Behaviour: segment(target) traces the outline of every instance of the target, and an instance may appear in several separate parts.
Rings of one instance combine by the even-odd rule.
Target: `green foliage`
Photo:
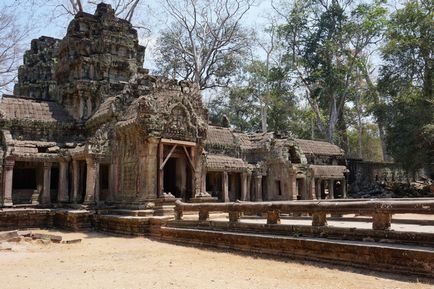
[[[386,100],[385,104],[376,106],[376,115],[387,120],[387,140],[390,151],[395,160],[403,163],[408,170],[414,170],[423,166],[423,164],[434,160],[433,154],[431,128],[434,123],[433,77],[434,53],[433,49],[434,31],[434,13],[432,1],[407,1],[404,6],[393,14],[389,23],[386,35],[386,44],[382,50],[385,63],[381,70],[381,78],[379,84],[380,89]]]

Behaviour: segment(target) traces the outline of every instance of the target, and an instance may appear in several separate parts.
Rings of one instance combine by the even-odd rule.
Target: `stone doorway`
[[[162,139],[159,145],[159,160],[158,183],[158,192],[160,197],[162,197],[164,192],[173,194],[176,198],[180,198],[187,202],[193,195],[195,166],[195,148],[196,144],[191,142]]]
[[[12,191],[12,199],[14,204],[32,204],[32,196],[35,191],[42,191],[42,176],[40,175],[41,169],[39,164],[30,162],[16,162],[13,174]]]

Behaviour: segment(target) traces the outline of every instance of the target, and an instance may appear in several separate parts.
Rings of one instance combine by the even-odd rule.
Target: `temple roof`
[[[8,120],[14,120],[12,119],[46,122],[73,122],[73,119],[60,105],[53,101],[47,101],[24,98],[13,96],[8,96],[4,95],[0,101],[0,118]]]
[[[207,165],[207,169],[210,170],[217,170],[234,171],[234,170],[238,171],[246,169],[250,166],[240,158],[236,158],[222,155],[211,155],[211,154],[206,156]]]
[[[230,129],[229,128],[213,126],[208,126],[207,136],[206,143],[209,144],[231,145],[234,145],[236,140],[234,135]]]
[[[346,167],[347,166],[327,165],[310,165],[310,167],[315,177],[331,178],[331,179],[335,178],[336,179],[344,178],[344,173],[348,171]]]
[[[313,155],[336,156],[342,156],[344,155],[344,151],[336,145],[323,141],[306,140],[302,139],[295,139],[296,144],[297,144],[304,154],[309,155]]]

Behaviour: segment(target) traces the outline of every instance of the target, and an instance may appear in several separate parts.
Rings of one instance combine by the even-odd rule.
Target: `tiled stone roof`
[[[303,153],[307,155],[313,155],[336,156],[342,156],[344,155],[344,151],[342,149],[337,146],[324,141],[318,141],[299,139],[295,139],[296,144],[297,144]]]
[[[72,118],[60,105],[55,102],[51,101],[46,101],[23,98],[12,96],[4,96],[0,101],[0,118],[10,120],[14,119],[21,120],[30,120],[44,122],[73,122]]]
[[[229,128],[212,126],[208,126],[207,137],[206,143],[209,144],[231,145],[235,145],[235,138],[233,133],[232,132]]]
[[[246,169],[249,166],[243,160],[239,158],[235,158],[221,155],[207,155],[206,157],[207,169],[211,170],[228,171],[232,171],[236,170],[238,171]]]

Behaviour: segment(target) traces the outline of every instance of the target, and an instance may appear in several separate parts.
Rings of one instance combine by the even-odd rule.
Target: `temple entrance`
[[[34,163],[20,162],[16,162],[13,174],[12,194],[13,204],[28,204],[32,203],[32,196],[34,192],[38,190],[38,165]],[[42,188],[40,185],[40,191]]]
[[[166,164],[164,168],[164,183],[163,188],[164,186],[164,192],[168,193],[172,193],[175,197],[179,198],[181,195],[181,191],[178,189],[176,185],[177,181],[176,174],[176,159],[172,158],[170,158]]]
[[[86,191],[87,171],[87,166],[86,161],[82,160],[80,160],[79,162],[78,160],[79,172],[79,182],[77,199],[77,203],[83,203],[85,197]]]
[[[109,193],[109,165],[105,164],[100,164],[99,180],[100,190],[99,200],[102,201],[106,201],[108,197]]]
[[[159,146],[159,167],[158,190],[160,198],[165,193],[170,193],[176,197],[187,201],[194,196],[193,192],[194,184],[194,177],[195,167],[194,163],[195,157],[195,143],[189,142],[170,140],[162,139]]]

